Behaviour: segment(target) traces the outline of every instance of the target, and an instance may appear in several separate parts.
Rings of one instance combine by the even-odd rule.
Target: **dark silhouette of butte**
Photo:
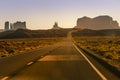
[[[94,18],[90,18],[85,16],[86,17],[78,18],[77,22],[77,26],[76,24],[75,28],[88,29],[92,29],[96,30],[101,29],[119,29],[120,28],[118,22],[113,20],[113,18],[109,16],[99,16]]]
[[[14,23],[9,23],[9,21],[6,21],[5,24],[4,29],[5,31],[12,30],[22,29],[26,29],[26,22],[24,22],[18,21]]]
[[[57,22],[54,23],[56,24],[54,24],[52,29],[61,29],[63,28],[59,27]]]

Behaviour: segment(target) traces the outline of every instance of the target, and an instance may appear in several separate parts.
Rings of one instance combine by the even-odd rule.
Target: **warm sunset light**
[[[0,0],[0,80],[120,80],[120,0]]]
[[[52,28],[52,24],[53,25],[55,21],[59,22],[59,25],[64,28],[74,27],[76,24],[76,22],[77,18],[85,16],[91,17],[95,17],[101,15],[107,15],[111,16],[120,23],[120,16],[119,18],[120,10],[120,0],[0,0],[0,28],[3,28],[4,26],[4,22],[7,21],[13,22],[18,21],[26,21],[29,29],[48,29]]]

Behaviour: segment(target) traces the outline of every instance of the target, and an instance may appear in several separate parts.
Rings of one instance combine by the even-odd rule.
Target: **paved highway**
[[[3,80],[120,80],[119,78],[110,72],[100,64],[96,61],[93,59],[89,59],[83,54],[86,54],[82,52],[72,43],[70,34],[69,36],[68,34],[68,39],[63,43],[61,45],[51,46],[38,50],[34,50],[30,52],[23,54],[18,55],[7,58],[4,58],[0,60],[0,78]]]
[[[58,45],[53,45],[55,46],[50,46],[43,48],[39,49],[26,52],[23,54],[21,54],[13,56],[0,59],[0,79],[1,79],[6,76],[10,75],[14,75],[15,74],[21,70],[27,67],[28,67],[30,62],[34,62],[40,58],[41,58],[46,55],[51,51],[52,51],[58,47]]]

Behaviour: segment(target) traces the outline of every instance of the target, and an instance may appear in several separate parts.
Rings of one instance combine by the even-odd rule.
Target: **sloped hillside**
[[[66,29],[52,30],[54,29],[46,30],[28,30],[18,29],[20,30],[12,31],[8,31],[0,33],[0,38],[3,39],[10,39],[14,38],[12,39],[17,38],[39,38],[52,37],[63,37],[67,36],[67,34],[69,30],[70,29]]]
[[[78,30],[71,35],[76,36],[120,36],[120,29],[110,29],[98,30],[84,29],[80,30]]]

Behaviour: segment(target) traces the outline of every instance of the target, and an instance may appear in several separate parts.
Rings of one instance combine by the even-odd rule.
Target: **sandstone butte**
[[[93,18],[87,17],[85,16],[81,18],[78,18],[77,22],[77,26],[76,24],[75,28],[86,29],[91,29],[95,30],[104,29],[120,29],[119,25],[117,21],[113,20],[113,18],[109,16],[100,16]]]

